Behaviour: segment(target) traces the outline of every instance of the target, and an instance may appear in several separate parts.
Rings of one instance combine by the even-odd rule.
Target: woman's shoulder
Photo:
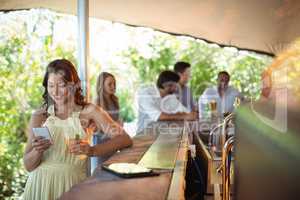
[[[33,117],[42,117],[47,116],[47,108],[43,106],[44,107],[41,107],[33,111],[32,116]]]
[[[46,107],[43,107],[39,108],[33,111],[31,117],[31,121],[34,122],[38,122],[45,121],[48,115],[47,110],[47,108]]]

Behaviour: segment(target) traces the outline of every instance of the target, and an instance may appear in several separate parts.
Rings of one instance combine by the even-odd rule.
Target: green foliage
[[[130,47],[125,53],[124,51],[124,57],[128,57],[132,66],[133,67],[138,71],[139,77],[139,83],[147,83],[154,82],[161,71],[171,69],[175,61],[175,53],[171,48],[166,45],[166,40],[163,40],[163,38],[156,36],[153,40],[149,45],[149,51],[153,52],[150,58],[146,58],[140,53],[138,49],[134,47]]]
[[[213,80],[214,76],[214,72],[215,73],[211,64],[208,60],[200,60],[197,62],[195,62],[194,66],[193,64],[192,74],[198,74],[194,76],[192,76],[190,84],[195,97],[198,97],[208,86],[212,85],[215,81]]]
[[[0,161],[0,200],[7,196],[11,196],[15,193],[19,192],[24,186],[26,177],[22,165],[22,157],[24,148],[26,124],[30,116],[30,110],[26,110],[30,105],[28,104],[35,104],[36,100],[27,101],[26,99],[27,95],[33,92],[37,87],[32,87],[35,83],[36,79],[34,77],[30,78],[31,77],[19,58],[23,53],[23,48],[26,44],[24,39],[14,37],[8,42],[1,43],[0,48],[1,55],[0,66],[0,77],[1,75],[0,83],[1,89],[0,100],[1,104],[0,109],[0,120],[2,124],[0,127],[0,139],[1,143],[0,154],[1,154]]]
[[[261,75],[266,65],[264,60],[251,56],[245,56],[245,57],[237,61],[233,66],[231,70],[233,72],[232,75],[232,83],[241,91],[247,96],[256,99],[258,98],[260,93],[261,87],[260,88],[261,80]]]
[[[133,101],[130,92],[127,90],[122,90],[116,95],[119,97],[120,111],[120,117],[123,121],[124,122],[132,122],[135,118],[135,114],[132,105],[133,105]]]
[[[192,89],[195,97],[199,97],[206,88],[216,84],[217,76],[218,72],[225,70],[231,74],[231,84],[237,88],[247,97],[258,98],[260,89],[260,77],[263,70],[273,60],[267,56],[259,55],[255,53],[240,51],[234,48],[222,48],[214,44],[210,44],[197,40],[179,37],[171,39],[169,35],[159,34],[161,35],[156,35],[149,45],[153,55],[148,58],[144,58],[137,47],[132,47],[124,54],[130,59],[129,63],[135,68],[139,74],[139,83],[155,82],[158,75],[162,70],[169,69],[173,70],[173,65],[178,61],[185,61],[190,63],[192,67],[192,75],[190,83]]]

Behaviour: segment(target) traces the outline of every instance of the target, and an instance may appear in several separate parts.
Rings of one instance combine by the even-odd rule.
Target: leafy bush
[[[192,67],[192,77],[190,83],[192,89],[195,97],[199,97],[205,89],[209,86],[216,84],[217,76],[218,72],[224,70],[228,71],[231,75],[231,84],[238,88],[245,96],[250,97],[257,98],[259,97],[261,74],[264,68],[270,64],[272,60],[270,56],[260,55],[252,52],[240,51],[235,48],[222,48],[215,44],[209,44],[203,41],[193,39],[184,37],[174,37],[170,38],[170,35],[164,34],[156,34],[152,41],[148,45],[152,56],[145,57],[138,46],[131,46],[129,50],[123,53],[129,60],[130,65],[138,71],[139,75],[139,83],[155,82],[157,77],[160,72],[167,69],[172,70],[174,64],[178,61],[185,61],[190,63]]]
[[[7,196],[11,196],[15,193],[22,192],[19,190],[25,186],[26,176],[22,164],[22,157],[24,148],[26,123],[28,121],[30,114],[30,110],[26,110],[29,104],[33,104],[36,103],[34,99],[27,101],[25,97],[33,91],[37,87],[29,87],[35,84],[35,79],[30,79],[28,74],[24,74],[26,68],[21,62],[20,58],[23,52],[23,48],[25,44],[25,41],[19,38],[13,37],[9,42],[1,43],[0,46],[1,57],[0,64],[0,72],[1,76],[0,83],[1,90],[0,99],[1,104],[0,109],[0,119],[1,123],[0,130],[0,139],[1,143],[0,154],[1,154],[0,161],[0,200]]]
[[[130,92],[127,90],[121,90],[117,95],[119,99],[120,109],[120,118],[125,122],[132,122],[135,118],[135,114],[133,108],[133,103]]]

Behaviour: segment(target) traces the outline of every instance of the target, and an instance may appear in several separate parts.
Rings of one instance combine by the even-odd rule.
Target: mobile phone
[[[33,128],[33,132],[35,136],[36,137],[41,136],[45,138],[43,139],[46,139],[51,140],[51,136],[48,128],[46,127],[36,127],[38,128]]]

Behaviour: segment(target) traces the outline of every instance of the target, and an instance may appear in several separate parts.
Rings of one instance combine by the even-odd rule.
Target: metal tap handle
[[[209,141],[208,146],[211,147],[212,145],[212,136],[218,128],[222,127],[224,123],[223,122],[219,124],[212,129],[209,134]]]
[[[227,131],[227,127],[230,122],[230,121],[234,119],[235,115],[234,113],[230,113],[224,120],[224,125],[222,129],[222,146],[224,146],[227,138],[228,136]]]
[[[234,118],[235,114],[234,113],[230,113],[226,118],[225,116],[224,123],[226,124],[232,119]]]
[[[230,198],[230,172],[231,160],[231,156],[234,144],[234,137],[230,137],[226,142],[223,148],[222,159],[222,168],[223,166],[222,175],[222,192],[223,190],[222,200],[229,200]]]

